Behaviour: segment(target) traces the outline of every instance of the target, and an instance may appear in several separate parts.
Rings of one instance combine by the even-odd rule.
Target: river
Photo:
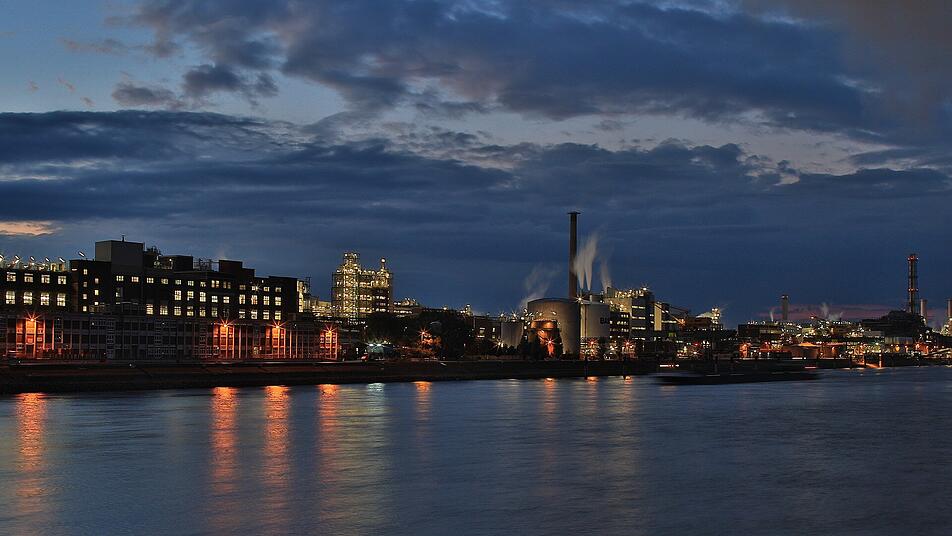
[[[952,526],[947,492],[952,481],[952,368],[825,371],[817,381],[709,386],[660,386],[650,377],[550,380],[521,380],[190,390],[68,395],[25,394],[0,399],[0,534],[286,534],[291,533],[452,535],[497,534],[947,534]]]

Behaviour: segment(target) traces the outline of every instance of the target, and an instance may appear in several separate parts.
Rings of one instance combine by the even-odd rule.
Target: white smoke
[[[837,321],[841,319],[844,313],[843,312],[833,313],[831,310],[830,305],[823,301],[820,306],[821,318],[831,321]]]
[[[525,309],[528,302],[537,299],[543,298],[550,287],[552,279],[559,273],[559,269],[555,266],[543,264],[536,264],[525,278],[523,283],[525,294],[521,300],[519,306],[520,310]]]
[[[604,255],[600,262],[599,266],[599,270],[600,280],[603,292],[607,292],[612,283],[608,260]]]
[[[769,311],[769,318],[771,322],[774,322],[775,320],[775,307],[772,307]]]
[[[599,238],[598,233],[592,233],[588,238],[578,253],[573,267],[577,275],[578,283],[582,290],[590,291],[592,281],[594,274],[594,263],[597,255]]]

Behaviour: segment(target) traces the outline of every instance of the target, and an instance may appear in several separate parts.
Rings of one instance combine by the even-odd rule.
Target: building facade
[[[350,320],[357,320],[365,318],[370,314],[380,312],[388,313],[393,311],[393,282],[392,273],[386,268],[386,259],[380,259],[380,268],[376,270],[363,268],[360,263],[358,252],[346,252],[343,257],[343,262],[334,273],[332,277],[332,309],[335,316]]]

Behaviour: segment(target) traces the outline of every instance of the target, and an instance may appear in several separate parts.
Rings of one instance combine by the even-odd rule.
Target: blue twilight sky
[[[913,250],[921,255],[921,285],[937,320],[952,289],[947,221],[952,169],[952,38],[944,26],[952,11],[944,1],[694,0],[640,1],[358,0],[250,0],[0,1],[0,254],[73,257],[97,240],[125,235],[173,253],[244,259],[264,273],[312,277],[317,294],[328,296],[331,273],[344,250],[360,250],[368,264],[385,255],[396,274],[396,293],[434,306],[471,304],[480,311],[515,310],[528,295],[564,294],[567,210],[581,210],[581,232],[596,239],[593,287],[648,285],[666,300],[699,312],[718,305],[731,323],[768,316],[781,293],[789,293],[797,311],[866,316],[903,305],[905,256]]]

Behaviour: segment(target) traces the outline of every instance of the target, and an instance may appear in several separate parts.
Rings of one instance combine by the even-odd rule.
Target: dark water
[[[308,533],[337,534],[774,534],[950,534],[952,513],[947,505],[952,488],[952,368],[827,372],[819,381],[725,386],[662,387],[649,378],[541,381],[505,381],[259,388],[61,396],[25,395],[0,399],[0,534]]]

